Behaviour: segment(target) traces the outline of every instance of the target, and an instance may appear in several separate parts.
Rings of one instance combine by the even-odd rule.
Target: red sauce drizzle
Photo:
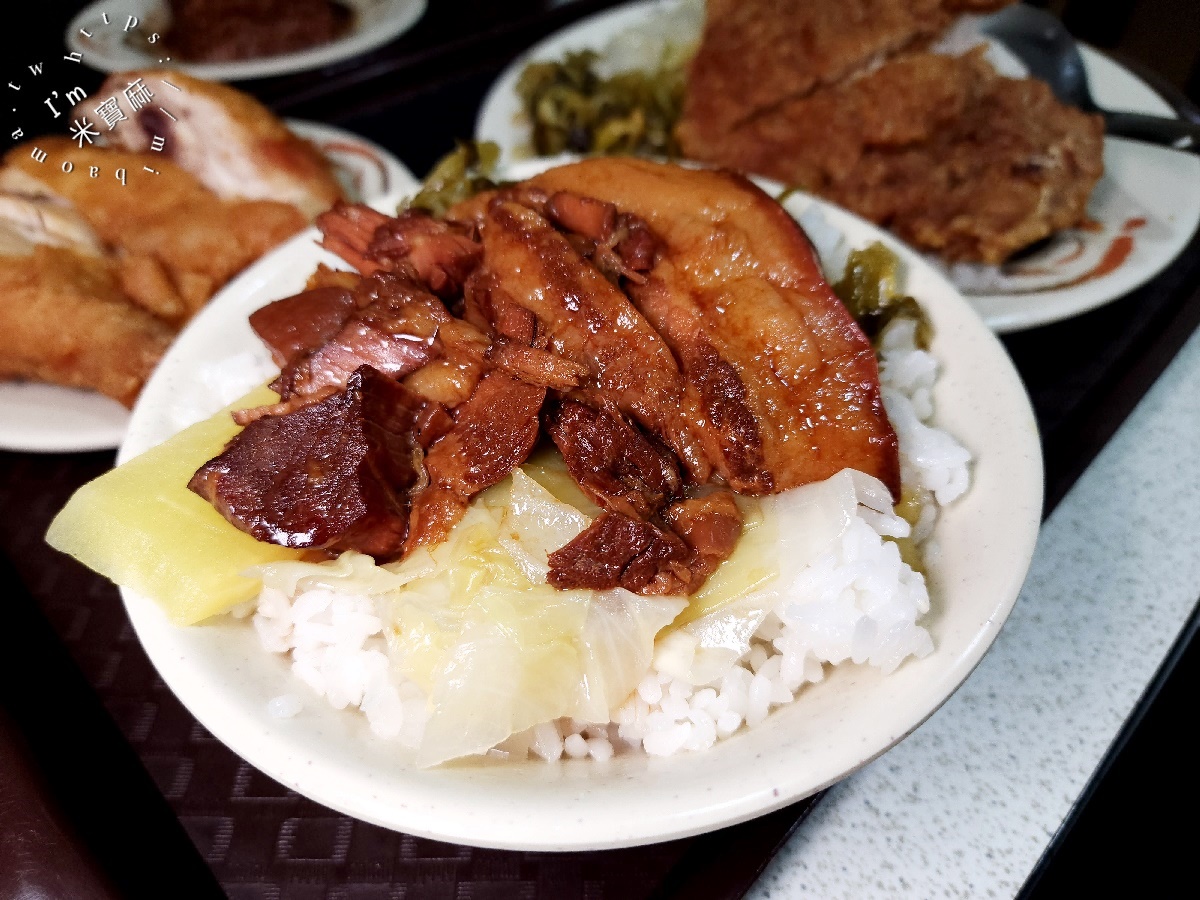
[[[1070,282],[1066,286],[1072,286],[1107,275],[1116,269],[1128,258],[1134,247],[1134,238],[1124,233],[1115,237],[1096,266],[1088,272]]]

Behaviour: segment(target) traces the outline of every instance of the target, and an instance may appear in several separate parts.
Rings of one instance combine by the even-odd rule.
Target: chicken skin
[[[310,143],[292,132],[274,113],[250,95],[223,84],[190,76],[177,70],[142,69],[112,74],[100,87],[96,96],[117,95],[138,80],[152,89],[157,100],[116,123],[106,138],[115,148],[134,153],[151,152],[156,136],[162,139],[162,150],[153,153],[158,159],[166,157],[222,199],[268,200],[295,206],[310,220],[346,195],[326,158]]]

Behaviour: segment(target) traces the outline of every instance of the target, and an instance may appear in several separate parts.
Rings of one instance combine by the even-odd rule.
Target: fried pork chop
[[[782,102],[840,82],[901,51],[928,46],[962,11],[984,12],[1006,5],[1012,0],[749,0],[707,0],[705,26],[699,51],[691,63],[683,116],[677,132],[689,154],[694,148],[719,139],[740,124],[771,111]]]
[[[0,378],[42,381],[72,387],[96,390],[130,407],[170,341],[174,331],[156,317],[132,304],[120,288],[120,269],[88,222],[69,202],[43,192],[41,183],[10,170],[0,181],[0,334]]]
[[[0,379],[24,378],[95,389],[130,406],[173,334],[231,278],[268,251],[303,229],[317,213],[343,197],[329,164],[313,146],[293,134],[264,105],[237,90],[177,73],[149,69],[113,74],[99,92],[116,96],[139,80],[158,99],[117,123],[106,146],[79,146],[64,136],[45,136],[10,149],[0,167],[0,326],[10,338],[0,345]],[[91,117],[95,98],[76,114]],[[163,137],[162,150],[152,149],[155,136]]]
[[[784,14],[777,4],[754,0],[736,3],[711,2],[704,40],[692,64],[686,105],[677,133],[688,156],[765,175],[829,198],[946,259],[999,263],[1024,247],[1083,220],[1089,195],[1102,174],[1103,127],[1100,119],[1059,103],[1041,81],[999,77],[979,49],[955,58],[923,49],[961,10],[996,8],[1008,1],[972,4],[931,0],[856,1],[806,0]],[[745,54],[744,42],[773,35],[759,53]],[[737,104],[713,99],[723,92]]]

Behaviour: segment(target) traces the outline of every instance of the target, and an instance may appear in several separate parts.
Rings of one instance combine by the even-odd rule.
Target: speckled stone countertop
[[[1020,891],[1182,629],[1200,593],[1200,467],[1188,465],[1151,469],[1146,460],[1176,458],[1178,448],[1200,446],[1200,331],[1193,336],[1043,526],[1026,584],[996,643],[966,682],[930,720],[881,759],[832,788],[747,895],[747,900],[790,898],[852,898],[1013,897]]]

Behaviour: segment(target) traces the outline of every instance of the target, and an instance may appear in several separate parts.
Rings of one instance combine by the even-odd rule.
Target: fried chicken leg
[[[345,195],[328,161],[312,144],[293,133],[276,115],[252,96],[223,84],[193,77],[177,70],[142,69],[112,74],[100,87],[96,96],[119,96],[123,90],[139,80],[153,91],[156,101],[141,108],[130,118],[119,119],[107,137],[117,149],[138,153],[152,151],[155,137],[162,138],[162,150],[154,153],[158,159],[167,158],[196,177],[206,187],[223,199],[269,200],[297,206],[310,220]]]
[[[95,390],[131,407],[142,386],[174,336],[174,331],[154,316],[132,305],[120,290],[115,266],[104,257],[83,255],[69,248],[37,245],[29,255],[0,257],[0,379],[29,379]]]
[[[32,156],[28,145],[18,145],[5,156],[4,165],[41,184],[41,192],[70,202],[94,229],[103,243],[118,253],[123,289],[138,303],[171,324],[180,325],[204,305],[221,286],[250,263],[306,226],[305,217],[290,204],[266,200],[226,200],[219,198],[191,174],[158,154],[88,147],[80,149],[68,137],[40,137],[36,144],[56,163],[40,162]],[[94,167],[100,174],[93,178],[86,174]],[[64,161],[73,164],[70,172],[64,172]]]

